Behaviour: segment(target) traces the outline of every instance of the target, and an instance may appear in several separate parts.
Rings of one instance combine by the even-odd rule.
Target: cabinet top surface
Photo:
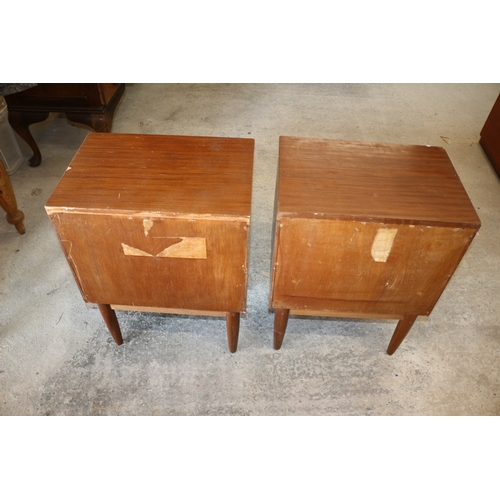
[[[250,215],[254,143],[253,139],[126,134],[91,133],[86,138],[46,204],[48,211],[68,210],[124,212],[154,212],[174,214],[194,214],[245,217]]]
[[[309,217],[348,218],[358,218],[366,220],[418,222],[475,227],[479,228],[480,221],[466,192],[445,150],[439,147],[405,145],[290,137],[280,137],[278,193],[278,212]]]

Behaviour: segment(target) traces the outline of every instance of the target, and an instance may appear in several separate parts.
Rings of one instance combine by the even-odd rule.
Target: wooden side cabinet
[[[41,83],[36,86],[21,92],[4,96],[8,109],[8,119],[11,126],[27,143],[33,151],[33,155],[29,162],[32,167],[39,166],[42,158],[40,151],[29,129],[29,125],[46,120],[51,112],[65,114],[68,120],[86,125],[98,132],[110,132],[113,116],[117,106],[125,90],[125,84],[95,83]]]
[[[496,171],[500,177],[500,95],[499,95],[480,133],[480,143]]]
[[[156,312],[226,316],[229,350],[234,353],[237,348],[240,314],[246,310],[249,229],[254,143],[253,139],[90,133],[85,140],[47,203],[46,207],[84,300],[98,305],[112,335],[118,345],[123,342],[115,311],[121,309]]]
[[[287,137],[280,137],[276,206],[273,265],[270,306],[275,312],[274,348],[281,348],[290,312],[299,315],[399,319],[387,353],[392,354],[402,342],[418,315],[429,315],[447,284],[480,226],[480,221],[454,168],[444,149],[437,147],[415,146]]]

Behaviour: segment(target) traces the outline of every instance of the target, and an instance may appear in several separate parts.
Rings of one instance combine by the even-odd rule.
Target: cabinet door
[[[474,229],[458,229],[447,227],[436,227],[329,220],[316,220],[295,218],[283,218],[277,223],[271,307],[276,308],[320,310],[348,313],[391,315],[428,315],[444,289],[475,233]]]
[[[89,302],[132,306],[219,311],[244,312],[246,303],[248,221],[236,220],[201,220],[136,216],[84,214],[68,213],[52,213],[51,217],[76,280],[85,300]]]

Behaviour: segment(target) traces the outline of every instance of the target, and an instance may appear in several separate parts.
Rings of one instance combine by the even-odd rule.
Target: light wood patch
[[[395,237],[398,231],[398,228],[379,228],[374,239],[371,249],[371,254],[375,262],[387,262],[390,253],[394,242]]]
[[[206,239],[198,237],[184,237],[181,241],[165,248],[165,249],[155,255],[140,249],[135,248],[124,243],[121,243],[124,254],[130,256],[160,257],[167,258],[205,259],[207,258],[206,245]]]

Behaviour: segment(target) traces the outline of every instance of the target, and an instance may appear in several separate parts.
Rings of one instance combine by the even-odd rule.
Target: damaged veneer
[[[290,312],[294,315],[397,319],[397,325],[387,351],[390,355],[398,348],[419,315],[429,315],[440,297],[480,226],[480,221],[446,153],[443,148],[286,137],[281,137],[276,202],[273,266],[270,307],[275,310],[274,347],[281,348]]]
[[[116,342],[123,342],[115,310],[120,309],[154,312],[226,316],[229,351],[236,352],[239,330],[239,317],[246,309],[249,223],[254,143],[253,139],[243,139],[121,134],[89,134],[50,198],[46,207],[85,301],[98,304],[104,320]],[[130,156],[130,162],[123,162],[123,156]],[[140,178],[137,168],[138,164],[146,166],[140,169]],[[100,164],[94,165],[97,156]]]

